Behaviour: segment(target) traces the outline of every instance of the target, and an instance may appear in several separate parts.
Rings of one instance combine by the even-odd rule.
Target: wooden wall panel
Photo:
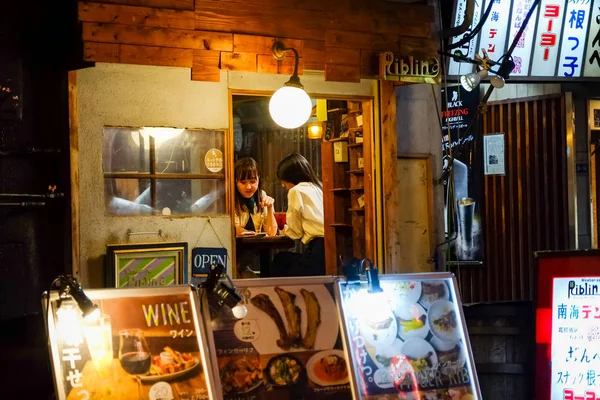
[[[164,66],[183,67],[191,68],[193,63],[193,49],[180,49],[159,47],[143,46],[125,45],[104,43],[86,42],[84,45],[84,60],[87,61],[117,63],[135,64]]]
[[[274,40],[282,40],[287,46],[296,48],[301,58],[299,74],[304,69],[325,71],[326,80],[334,81],[357,82],[361,78],[373,78],[377,76],[378,51],[388,51],[421,57],[436,56],[438,44],[431,31],[435,8],[421,4],[403,4],[380,0],[369,2],[357,0],[340,0],[334,3],[317,0],[197,0],[194,5],[194,0],[99,0],[99,2],[79,2],[79,19],[83,24],[83,39],[86,44],[102,43],[195,50],[216,50],[229,53],[220,56],[227,68],[266,73],[292,74],[293,60],[290,54],[282,63],[277,64],[259,55],[270,56]],[[116,51],[122,52],[124,48],[106,52],[110,46],[88,45],[86,61],[97,61],[133,59],[138,63],[146,62],[150,65],[189,65],[192,61],[192,52],[182,52],[186,59],[176,62],[170,59],[173,52],[160,52],[138,49],[138,53],[117,55]],[[216,79],[215,73],[205,74],[198,69],[191,75],[196,79]],[[234,56],[230,53],[251,54],[255,56]]]
[[[228,33],[211,32],[160,28],[156,27],[130,26],[126,25],[89,23],[87,22],[83,24],[83,37],[84,41],[128,44],[174,48],[233,51],[233,35]]]
[[[199,81],[205,81],[220,82],[220,51],[204,50],[195,50],[193,53],[192,80]]]
[[[103,3],[119,4],[126,5],[149,7],[162,8],[166,9],[189,10],[194,10],[194,0],[102,0]]]
[[[534,300],[534,252],[542,250],[562,250],[568,248],[568,201],[567,197],[565,111],[564,96],[549,96],[492,103],[483,118],[483,133],[506,132],[505,160],[506,164],[506,176],[485,176],[485,201],[482,208],[483,231],[485,244],[484,266],[480,268],[462,268],[456,271],[464,302],[520,300]]]
[[[239,71],[246,71],[255,72],[257,69],[257,54],[246,53],[221,52],[221,69]]]
[[[129,25],[139,25],[152,27],[156,27],[195,30],[195,13],[192,11],[187,11],[141,7],[95,3],[83,2],[79,2],[79,20],[85,22],[111,23]]]

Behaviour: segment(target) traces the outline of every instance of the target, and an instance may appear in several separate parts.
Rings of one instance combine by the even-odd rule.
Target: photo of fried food
[[[289,328],[288,335],[292,346],[297,347],[301,346],[301,309],[294,304],[296,297],[296,295],[279,287],[275,287],[275,290],[279,297],[283,306]]]
[[[280,337],[276,342],[279,347],[287,351],[291,346],[291,341],[286,330],[284,323],[281,316],[275,307],[268,295],[261,293],[251,298],[250,302],[256,307],[267,314],[275,323],[279,332]]]
[[[148,372],[148,375],[153,375],[155,376],[172,374],[178,372],[183,371],[192,367],[198,363],[198,360],[189,353],[182,353],[174,350],[168,346],[166,346],[163,353],[152,357],[152,363]]]
[[[244,358],[232,360],[228,361],[220,370],[220,376],[224,394],[235,393],[245,393],[250,391],[261,385],[264,381],[262,369],[257,359],[250,359]]]
[[[442,332],[451,332],[457,327],[456,314],[454,310],[448,310],[439,318],[434,320],[433,323],[438,330]]]
[[[307,319],[307,329],[302,341],[305,349],[313,349],[315,344],[318,327],[321,323],[320,315],[321,311],[320,305],[314,293],[301,288],[301,293],[304,299],[305,303]]]

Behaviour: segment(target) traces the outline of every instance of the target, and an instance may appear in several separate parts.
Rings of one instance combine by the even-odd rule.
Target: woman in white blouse
[[[288,191],[288,208],[286,214],[286,224],[282,234],[296,240],[301,240],[305,248],[302,253],[280,252],[274,257],[271,269],[271,276],[312,276],[325,275],[324,223],[323,200],[322,184],[308,161],[298,153],[291,153],[278,164],[277,175],[282,182],[282,186]]]

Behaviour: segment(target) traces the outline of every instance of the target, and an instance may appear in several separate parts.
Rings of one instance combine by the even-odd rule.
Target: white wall
[[[514,99],[562,93],[561,92],[561,84],[515,84],[507,83],[504,88],[494,90],[491,95],[489,101],[496,101],[510,99]],[[482,98],[490,85],[488,84],[481,84],[480,87]]]
[[[103,127],[107,125],[120,126],[170,126],[194,128],[229,129],[228,89],[276,91],[290,76],[221,71],[221,82],[192,82],[190,69],[99,63],[94,67],[77,71],[79,135],[80,215],[80,266],[79,277],[84,287],[102,287],[104,280],[104,257],[106,245],[126,242],[187,241],[190,249],[201,246],[220,247],[222,242],[231,254],[233,236],[229,216],[214,217],[210,220],[217,232],[218,237],[208,228],[199,236],[208,220],[204,217],[164,217],[158,216],[118,217],[105,215],[104,188],[102,165]],[[364,80],[360,83],[345,83],[325,82],[322,74],[306,74],[300,78],[308,93],[319,94],[375,96],[373,81]],[[151,232],[162,231],[162,239],[157,236],[127,236],[127,230],[134,232]]]

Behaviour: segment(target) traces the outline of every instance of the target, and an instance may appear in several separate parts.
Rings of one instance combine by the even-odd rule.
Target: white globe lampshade
[[[312,111],[312,103],[310,98],[306,92],[301,88],[290,86],[284,86],[275,92],[271,98],[269,105],[270,114],[274,121],[280,126],[287,129],[292,129],[297,128],[306,123],[310,116]]]

